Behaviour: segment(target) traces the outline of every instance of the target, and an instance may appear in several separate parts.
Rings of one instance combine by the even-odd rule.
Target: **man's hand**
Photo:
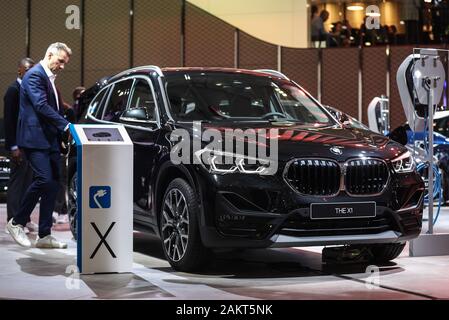
[[[70,129],[67,129],[62,135],[61,143],[60,148],[61,154],[66,155],[70,152],[70,148],[71,142],[73,138],[71,134],[71,133]]]
[[[13,162],[17,163],[21,163],[22,161],[22,151],[21,153],[20,149],[16,149],[11,151],[11,157]]]

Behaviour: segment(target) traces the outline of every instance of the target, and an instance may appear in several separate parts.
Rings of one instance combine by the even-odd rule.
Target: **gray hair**
[[[49,53],[56,54],[60,51],[64,51],[70,56],[72,55],[72,51],[65,43],[57,42],[52,44],[48,47],[48,48],[46,52],[46,57]]]

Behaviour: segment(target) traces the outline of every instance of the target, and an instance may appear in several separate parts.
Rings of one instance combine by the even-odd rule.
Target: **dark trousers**
[[[11,161],[10,164],[10,174],[8,182],[7,203],[7,220],[9,220],[17,215],[19,211],[22,198],[32,181],[33,175],[33,171],[28,162],[24,154],[21,162]]]
[[[14,220],[15,224],[25,225],[40,198],[39,229],[39,237],[42,238],[51,234],[51,228],[53,223],[52,216],[59,187],[60,157],[59,150],[50,150],[24,149],[27,158],[34,173],[33,181],[22,198],[20,209]]]

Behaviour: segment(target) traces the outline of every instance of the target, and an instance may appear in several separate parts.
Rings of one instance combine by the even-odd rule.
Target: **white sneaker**
[[[69,222],[68,219],[68,215],[66,214],[61,214],[60,216],[59,214],[56,220],[56,223],[59,224],[65,224]]]
[[[24,229],[24,227],[20,225],[13,225],[12,223],[13,219],[12,219],[8,222],[7,227],[7,229],[12,237],[15,241],[15,242],[24,247],[31,247],[31,243],[29,239],[26,235]]]
[[[57,240],[51,235],[47,235],[46,237],[42,238],[37,237],[36,243],[35,244],[36,248],[40,248],[53,249],[53,248],[60,249],[65,249],[67,248],[67,244],[63,242],[61,242]]]
[[[24,229],[25,234],[29,234],[30,232],[28,228],[26,227],[22,228]],[[9,230],[8,229],[6,224],[5,228],[5,232],[6,234],[10,234]]]
[[[27,223],[25,227],[28,228],[29,232],[38,232],[38,224],[37,224],[32,221],[31,221]]]

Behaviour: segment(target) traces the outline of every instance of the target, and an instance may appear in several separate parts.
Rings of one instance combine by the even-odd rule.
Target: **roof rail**
[[[256,69],[258,70],[254,70],[254,71],[266,73],[272,75],[286,80],[290,80],[287,76],[280,72],[275,70],[269,69]]]
[[[143,66],[140,66],[130,69],[125,70],[114,76],[113,77],[115,78],[130,74],[130,73],[143,70],[150,69],[156,72],[161,76],[163,75],[162,71],[161,71],[160,67],[152,65],[147,65]]]

